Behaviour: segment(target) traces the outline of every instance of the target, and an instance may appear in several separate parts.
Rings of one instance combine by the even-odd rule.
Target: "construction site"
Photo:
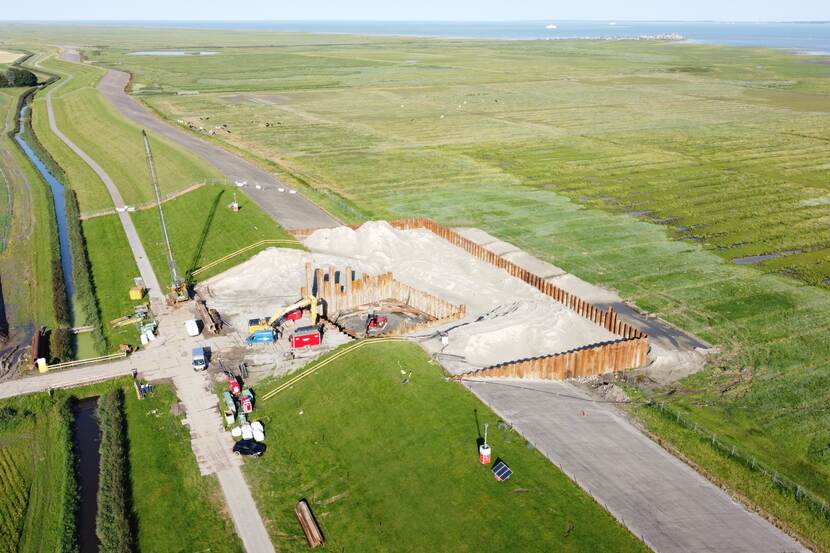
[[[308,250],[269,248],[246,262],[200,284],[196,291],[246,343],[245,360],[261,377],[289,373],[297,358],[304,360],[355,339],[402,335],[419,343],[453,376],[479,375],[553,379],[584,377],[646,366],[649,338],[608,311],[595,307],[451,231],[428,221],[370,222],[356,228],[342,227],[297,233]]]

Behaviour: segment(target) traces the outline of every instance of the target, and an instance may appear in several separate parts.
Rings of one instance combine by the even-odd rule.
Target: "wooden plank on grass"
[[[313,548],[317,547],[325,543],[323,535],[314,517],[306,500],[300,500],[295,506],[294,510],[297,517],[303,530],[309,546]]]

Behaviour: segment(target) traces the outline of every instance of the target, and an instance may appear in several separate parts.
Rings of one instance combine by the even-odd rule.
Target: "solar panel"
[[[508,479],[513,473],[507,464],[502,461],[498,461],[492,468],[491,470],[495,476],[496,479],[500,481],[504,481]]]

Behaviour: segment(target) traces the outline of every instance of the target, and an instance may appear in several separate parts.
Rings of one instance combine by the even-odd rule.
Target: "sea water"
[[[182,21],[82,22],[88,24],[114,26],[134,26],[180,28],[245,29],[297,32],[424,36],[467,38],[513,39],[629,39],[643,37],[666,37],[675,35],[691,42],[740,46],[783,48],[808,52],[818,55],[830,55],[830,22],[689,22],[667,21],[571,21],[544,20],[538,21],[474,22],[361,21]]]

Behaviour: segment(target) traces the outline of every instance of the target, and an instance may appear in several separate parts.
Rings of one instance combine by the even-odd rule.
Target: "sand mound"
[[[368,222],[356,230],[345,227],[318,230],[305,240],[305,245],[315,252],[334,254],[355,259],[376,267],[382,271],[392,271],[397,280],[443,298],[454,303],[465,303],[471,311],[488,311],[504,304],[506,298],[533,300],[541,299],[543,295],[522,281],[508,275],[503,271],[470,255],[465,251],[450,244],[427,230],[397,230],[385,222]]]
[[[519,359],[563,352],[585,345],[587,336],[593,342],[615,339],[614,335],[579,316],[555,301],[520,301],[499,307],[479,317],[470,323],[453,327],[448,330],[449,344],[441,352],[462,358],[470,365],[482,367]]]

